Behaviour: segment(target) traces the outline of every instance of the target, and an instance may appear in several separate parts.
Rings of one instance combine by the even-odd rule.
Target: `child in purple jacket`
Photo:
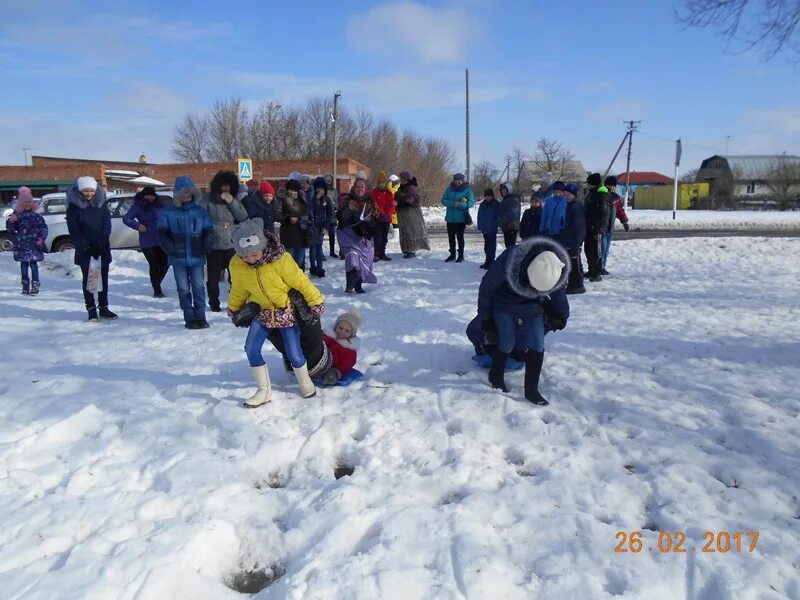
[[[20,262],[22,286],[22,295],[38,295],[40,288],[38,262],[43,260],[43,250],[48,233],[48,229],[43,217],[36,212],[37,205],[33,198],[31,191],[27,186],[19,187],[18,198],[13,211],[7,220],[6,225],[7,231],[15,234],[13,250],[15,260]]]

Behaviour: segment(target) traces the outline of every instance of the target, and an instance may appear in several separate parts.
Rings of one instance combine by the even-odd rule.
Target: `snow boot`
[[[464,262],[464,251],[459,249],[458,256],[455,262],[458,263]]]
[[[88,316],[88,321],[91,322],[98,322],[98,316],[97,309],[94,307],[89,307],[91,308],[87,308]]]
[[[507,359],[509,355],[498,350],[497,348],[491,354],[492,360],[488,378],[493,388],[499,389],[503,392],[509,392],[504,380],[504,377]]]
[[[107,306],[101,306],[98,314],[101,319],[112,320],[117,319],[118,315],[109,310]]]
[[[536,405],[546,406],[550,403],[539,393],[538,386],[544,358],[544,352],[539,352],[532,350],[527,350],[525,357],[525,368],[524,387],[526,399]]]
[[[266,364],[261,366],[251,367],[251,371],[258,388],[256,392],[243,403],[246,408],[255,408],[271,401],[271,388],[269,374]]]
[[[314,397],[316,393],[316,389],[308,373],[308,367],[306,362],[300,367],[294,367],[293,370],[299,384],[301,396],[304,398]]]
[[[198,319],[200,320],[195,320],[195,329],[205,329],[210,327],[210,324],[204,319]]]
[[[31,284],[30,291],[30,295],[38,295],[38,294],[40,290],[40,282],[38,281],[32,281]]]
[[[184,328],[192,330],[197,329],[197,321],[195,320],[186,320],[185,323]]]
[[[354,286],[355,292],[359,294],[363,294],[366,293],[362,286],[363,281],[359,275],[355,274],[354,279]]]
[[[30,283],[27,281],[22,281],[22,292],[20,292],[24,295],[29,295],[30,293]]]
[[[381,260],[386,261],[391,261],[392,259],[392,258],[388,256],[384,251],[381,255]]]
[[[454,262],[456,259],[455,250],[452,250],[451,248],[448,258],[446,258],[444,262]]]
[[[355,270],[346,271],[346,284],[345,293],[351,294],[355,292],[354,285],[354,276],[356,275]]]

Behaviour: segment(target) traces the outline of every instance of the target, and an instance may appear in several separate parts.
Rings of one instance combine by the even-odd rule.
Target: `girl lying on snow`
[[[361,317],[358,311],[344,312],[336,319],[333,331],[324,333],[323,340],[331,355],[332,366],[323,376],[322,381],[327,385],[334,385],[349,374],[355,366],[357,359],[357,332],[361,322]]]

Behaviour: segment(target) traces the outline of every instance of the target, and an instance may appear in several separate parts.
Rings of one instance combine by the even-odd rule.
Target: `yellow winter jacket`
[[[239,256],[233,257],[229,265],[232,283],[228,303],[228,309],[236,313],[249,301],[258,303],[263,311],[270,311],[265,323],[269,327],[287,327],[286,317],[294,311],[286,311],[290,304],[288,293],[290,289],[296,289],[303,295],[309,306],[321,305],[324,301],[324,297],[299,267],[288,252],[284,252],[278,259],[256,268],[249,265]]]

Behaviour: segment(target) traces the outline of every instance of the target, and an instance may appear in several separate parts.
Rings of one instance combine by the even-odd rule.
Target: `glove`
[[[627,223],[623,223],[623,227],[626,232],[628,232],[630,228],[629,224],[626,222]]]
[[[482,320],[481,324],[483,332],[482,345],[487,346],[493,346],[498,344],[498,335],[495,322],[491,319]]]
[[[558,316],[545,314],[544,319],[545,330],[550,331],[558,331],[564,329],[566,325],[566,321],[562,318]]]
[[[224,192],[220,194],[220,198],[225,202],[228,204],[231,204],[234,198],[233,197],[229,192]]]
[[[240,311],[236,312],[231,311],[230,313],[233,324],[238,327],[249,327],[258,314],[262,310],[259,304],[255,302],[247,302]]]

